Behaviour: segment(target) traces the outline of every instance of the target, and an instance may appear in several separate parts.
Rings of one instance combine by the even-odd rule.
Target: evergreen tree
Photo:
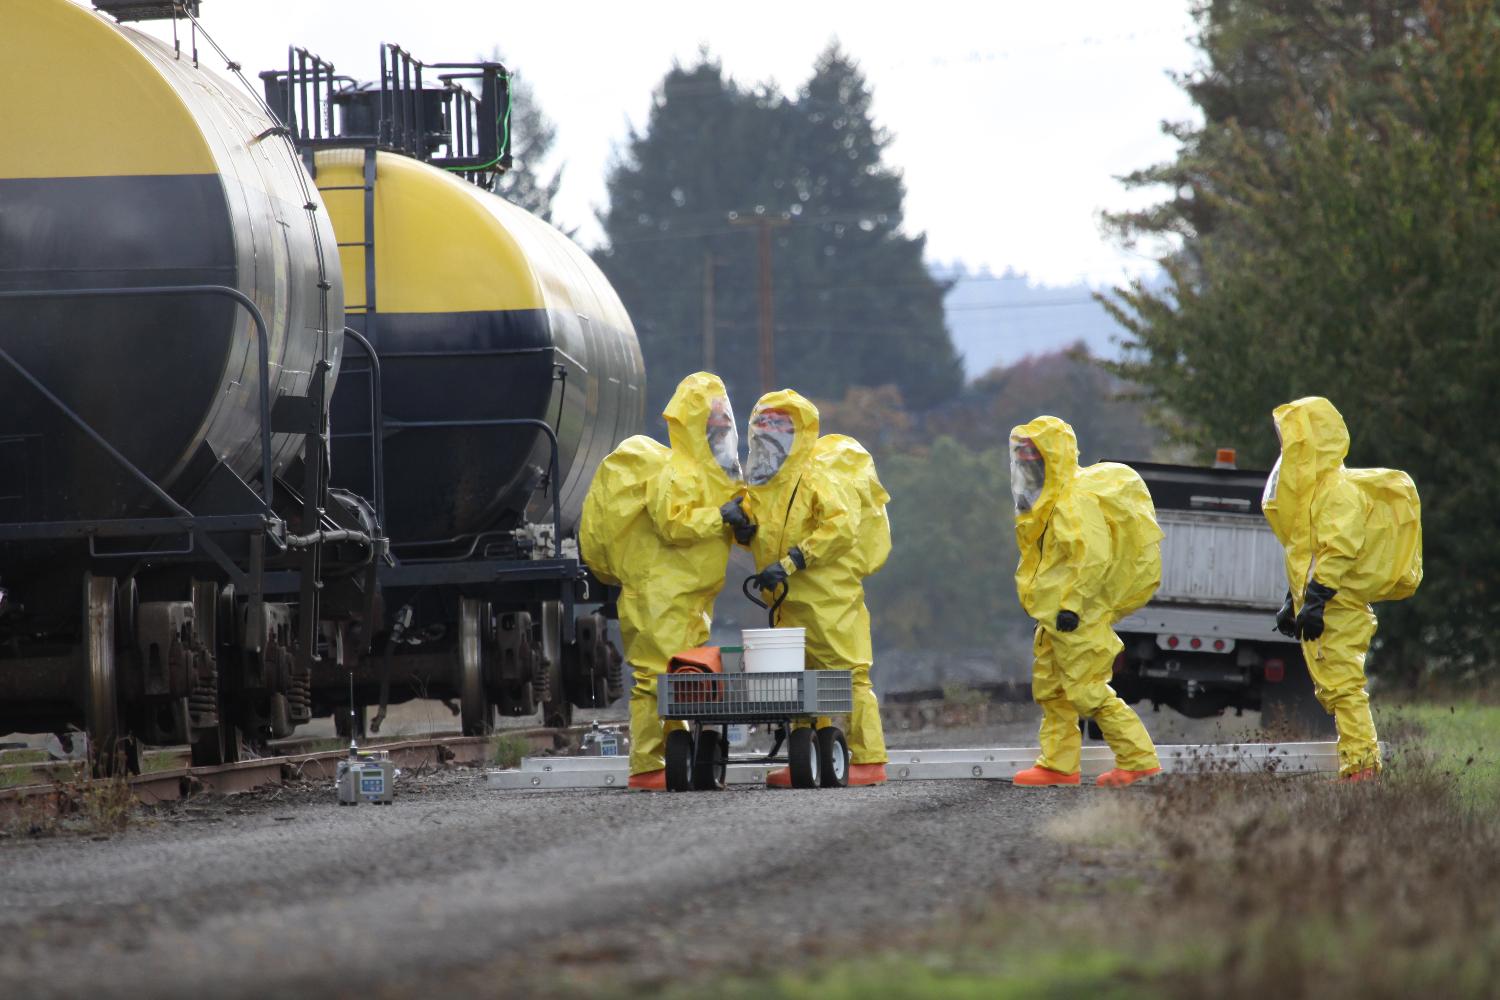
[[[513,68],[507,67],[511,74],[509,83],[511,105],[509,119],[512,159],[512,167],[496,178],[492,188],[494,192],[550,223],[559,224],[553,217],[553,202],[560,187],[563,170],[561,165],[545,178],[542,167],[557,139],[557,127],[542,108],[530,83]],[[504,63],[498,48],[492,50],[487,60]]]
[[[849,386],[895,384],[912,405],[928,406],[960,388],[961,369],[942,321],[942,287],[922,265],[923,240],[899,233],[904,189],[899,175],[881,161],[888,138],[871,120],[869,88],[856,65],[834,45],[821,56],[805,89],[791,98],[768,86],[744,88],[725,76],[720,65],[704,54],[693,67],[675,66],[663,80],[644,130],[632,133],[608,180],[609,207],[600,217],[608,241],[597,257],[633,316],[647,362],[651,413],[658,412],[680,377],[705,365],[704,275],[713,268],[713,366],[725,379],[742,412],[759,395],[758,252],[755,227],[732,225],[729,218],[768,215],[785,223],[774,230],[773,264],[776,382],[822,398],[840,398]]]
[[[1394,466],[1410,471],[1423,497],[1426,577],[1418,596],[1384,612],[1375,665],[1414,674],[1441,664],[1461,670],[1494,663],[1500,624],[1500,528],[1493,515],[1500,477],[1493,408],[1500,363],[1500,96],[1500,14],[1486,0],[1452,0],[1429,6],[1430,21],[1399,45],[1399,71],[1381,101],[1360,101],[1361,76],[1332,73],[1322,96],[1305,94],[1281,105],[1271,121],[1282,142],[1268,150],[1256,135],[1228,126],[1227,155],[1204,198],[1222,223],[1196,247],[1196,260],[1168,262],[1171,286],[1160,294],[1138,286],[1125,290],[1115,313],[1134,338],[1117,373],[1147,388],[1176,438],[1205,451],[1216,444],[1236,445],[1255,463],[1270,463],[1278,449],[1269,414],[1276,404],[1304,395],[1326,395],[1343,411],[1351,431],[1350,466]]]
[[[1250,143],[1274,177],[1281,173],[1280,151],[1286,146],[1279,110],[1291,99],[1304,100],[1326,112],[1330,87],[1337,81],[1343,100],[1358,113],[1392,104],[1403,44],[1431,33],[1426,0],[1196,0],[1192,13],[1199,30],[1195,42],[1204,59],[1195,71],[1174,75],[1202,114],[1204,123],[1163,122],[1162,130],[1181,144],[1175,159],[1122,177],[1127,187],[1151,189],[1165,184],[1173,191],[1169,200],[1139,211],[1106,214],[1105,222],[1127,246],[1152,237],[1170,236],[1181,242],[1180,262],[1189,266],[1196,259],[1200,242],[1227,221],[1214,205],[1219,173],[1232,167],[1238,144]]]

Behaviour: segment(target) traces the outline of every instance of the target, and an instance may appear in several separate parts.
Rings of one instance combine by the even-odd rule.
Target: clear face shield
[[[1045,485],[1045,460],[1030,438],[1012,438],[1010,442],[1010,480],[1016,512],[1021,513],[1031,510],[1039,499]]]
[[[775,476],[785,462],[792,448],[795,437],[795,428],[790,414],[779,409],[758,410],[752,417],[749,438],[747,482],[753,486],[763,485]]]
[[[721,469],[732,479],[737,481],[742,478],[737,429],[730,401],[726,396],[715,396],[711,403],[706,432],[710,450]]]
[[[1274,504],[1276,500],[1282,463],[1282,458],[1279,456],[1269,475],[1263,492],[1262,503],[1263,508],[1269,504]]]

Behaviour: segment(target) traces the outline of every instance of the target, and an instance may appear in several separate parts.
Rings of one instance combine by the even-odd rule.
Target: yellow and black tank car
[[[550,492],[543,487],[550,457],[547,441],[535,428],[485,425],[484,421],[523,418],[544,420],[558,431],[563,532],[575,527],[584,494],[599,463],[620,440],[641,428],[646,378],[634,328],[618,297],[594,263],[567,236],[524,210],[444,169],[397,153],[378,153],[374,194],[375,316],[367,328],[383,365],[387,531],[395,548],[412,556],[438,555],[444,547],[420,544],[449,540],[460,553],[484,532],[503,532],[523,522],[551,523]],[[317,152],[315,173],[340,242],[353,328],[364,328],[366,248],[363,150],[335,148]],[[333,409],[335,483],[367,496],[371,490],[368,403],[357,353],[349,353],[346,378]]]
[[[342,282],[326,212],[309,209],[305,173],[290,143],[267,132],[277,124],[245,92],[194,62],[192,55],[67,0],[4,0],[0,22],[0,290],[225,284],[256,301],[270,327],[270,396],[306,393],[315,361],[326,351],[336,368],[344,329]],[[260,480],[259,370],[254,328],[248,313],[224,298],[190,297],[0,301],[0,345],[159,485],[180,500],[188,500],[217,458],[250,483]],[[0,522],[137,516],[165,512],[118,464],[109,460],[8,366],[0,366]],[[273,441],[277,473],[294,460],[300,439],[281,434]]]

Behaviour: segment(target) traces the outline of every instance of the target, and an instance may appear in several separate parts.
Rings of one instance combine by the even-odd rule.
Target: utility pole
[[[731,213],[730,225],[757,227],[759,242],[759,314],[760,378],[762,395],[775,387],[773,305],[772,278],[771,274],[772,258],[771,230],[789,224],[789,218],[784,215],[769,216],[762,213],[746,216]]]
[[[714,288],[717,259],[712,252],[705,252],[704,257],[703,302],[703,367],[705,371],[713,372],[715,364],[715,307]]]

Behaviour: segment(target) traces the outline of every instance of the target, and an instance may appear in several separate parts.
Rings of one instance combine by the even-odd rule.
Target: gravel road
[[[477,989],[522,995],[645,990],[669,977],[710,968],[767,968],[812,952],[877,947],[914,923],[960,911],[967,901],[999,891],[1027,893],[1065,862],[1037,848],[1038,826],[1060,811],[1106,793],[1092,788],[1032,791],[997,782],[914,782],[839,791],[777,791],[737,787],[716,794],[648,795],[613,792],[502,793],[487,790],[478,771],[456,771],[406,779],[394,806],[338,808],[327,786],[303,786],[163,808],[109,839],[0,840],[0,996],[390,996]],[[1018,719],[987,730],[892,740],[907,745],[1023,745],[1033,739],[1032,723]]]

